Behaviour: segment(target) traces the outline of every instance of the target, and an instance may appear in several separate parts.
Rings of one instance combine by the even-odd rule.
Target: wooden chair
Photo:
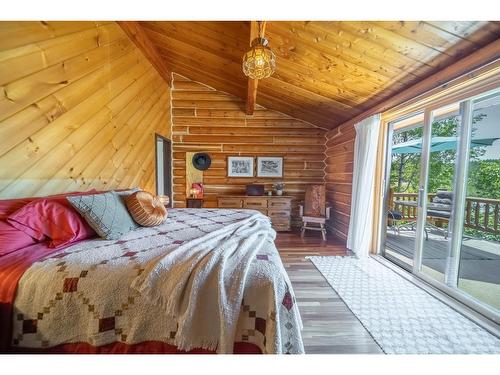
[[[326,242],[326,232],[325,223],[330,217],[330,207],[326,207],[325,192],[325,185],[309,185],[306,189],[304,205],[299,205],[300,214],[303,224],[301,230],[301,236],[303,237],[306,230],[310,230],[321,231],[322,237]]]

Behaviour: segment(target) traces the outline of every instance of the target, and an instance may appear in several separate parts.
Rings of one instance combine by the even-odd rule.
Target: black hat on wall
[[[192,161],[193,165],[196,169],[201,170],[203,171],[208,169],[209,168],[211,164],[211,160],[210,156],[206,153],[195,153],[197,154],[193,155]]]

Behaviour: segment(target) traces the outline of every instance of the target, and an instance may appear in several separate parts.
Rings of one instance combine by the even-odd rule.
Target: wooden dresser
[[[270,218],[272,223],[273,228],[277,231],[291,231],[291,202],[293,198],[289,196],[245,196],[227,195],[218,197],[218,208],[238,208],[253,209],[261,212]]]

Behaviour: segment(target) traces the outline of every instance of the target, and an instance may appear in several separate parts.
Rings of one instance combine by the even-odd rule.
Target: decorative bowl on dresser
[[[236,208],[253,209],[259,211],[270,218],[274,229],[279,232],[282,231],[291,231],[291,202],[293,198],[290,196],[264,196],[232,195],[218,196],[218,208]]]

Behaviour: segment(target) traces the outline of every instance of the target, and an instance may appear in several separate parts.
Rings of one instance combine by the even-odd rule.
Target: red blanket
[[[52,249],[42,242],[0,257],[0,353],[12,352],[21,353],[81,353],[94,354],[98,353],[109,354],[155,353],[176,354],[186,353],[199,354],[213,354],[214,352],[201,349],[193,350],[189,352],[180,351],[176,347],[162,342],[152,341],[129,345],[118,342],[98,347],[93,346],[86,343],[71,343],[45,349],[17,348],[11,348],[13,311],[18,283],[25,271],[35,262],[62,250],[64,248]],[[250,343],[239,342],[234,344],[234,354],[256,354],[261,352],[258,347]]]

